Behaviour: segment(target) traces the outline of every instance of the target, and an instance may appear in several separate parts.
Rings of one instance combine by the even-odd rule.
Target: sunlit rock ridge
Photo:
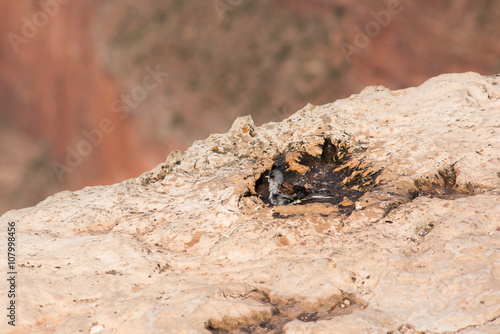
[[[50,197],[34,207],[7,212],[0,219],[1,226],[16,222],[17,320],[15,328],[2,321],[0,331],[18,333],[87,332],[126,333],[279,333],[500,333],[500,113],[500,77],[467,73],[440,75],[415,88],[393,91],[381,86],[369,86],[359,94],[321,106],[308,105],[285,120],[256,126],[250,117],[237,118],[228,133],[212,135],[205,140],[195,142],[187,151],[170,153],[165,162],[137,178],[108,186],[89,187],[73,192],[65,191]],[[305,180],[318,166],[329,166],[324,180],[308,179],[311,185],[329,182],[328,173],[338,173],[338,192],[345,191],[335,202],[271,206],[261,191],[265,174],[272,168],[279,168],[297,181]],[[7,281],[2,279],[0,289],[8,291]],[[8,263],[4,251],[1,263]]]

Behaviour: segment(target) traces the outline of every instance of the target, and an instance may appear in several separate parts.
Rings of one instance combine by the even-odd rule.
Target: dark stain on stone
[[[298,320],[305,322],[309,322],[316,321],[319,319],[318,312],[314,312],[310,313],[305,312],[300,314],[297,317]]]
[[[265,292],[259,289],[255,289],[241,297],[244,299],[254,299],[265,305],[268,305],[272,307],[271,313],[267,319],[256,319],[252,320],[251,317],[233,318],[224,318],[219,320],[209,319],[205,324],[205,328],[212,333],[220,334],[233,333],[282,333],[285,325],[295,319],[305,322],[311,322],[321,320],[328,320],[338,316],[349,314],[367,307],[367,303],[351,294],[343,292],[339,295],[334,295],[327,299],[319,302],[315,305],[302,305],[300,301],[293,299],[274,300]]]
[[[454,163],[448,167],[439,170],[437,174],[432,177],[418,179],[414,181],[415,188],[409,192],[410,200],[424,196],[441,198],[442,199],[455,199],[472,195],[478,192],[479,187],[469,183],[463,185],[457,184],[457,176],[459,172],[456,168]]]
[[[285,219],[290,217],[294,215],[282,215],[281,213],[277,212],[273,212],[272,217],[275,218]]]
[[[283,174],[286,182],[304,186],[310,194],[329,194],[329,199],[316,199],[302,202],[298,205],[314,202],[324,202],[339,206],[341,214],[350,215],[354,210],[354,203],[365,193],[377,185],[377,178],[381,171],[373,169],[370,164],[357,159],[353,156],[351,147],[339,140],[333,141],[327,137],[321,145],[321,152],[318,156],[305,152],[298,152],[294,169],[290,165],[290,158],[287,162],[287,156],[294,151],[283,152],[275,158],[272,168],[261,174],[255,184],[255,191],[264,203],[269,204],[268,182],[265,176],[273,169],[279,169]],[[348,205],[343,204],[346,197],[352,203]],[[303,173],[296,170],[303,169]]]

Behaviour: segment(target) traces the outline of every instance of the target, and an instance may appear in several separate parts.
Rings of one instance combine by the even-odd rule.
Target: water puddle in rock
[[[354,203],[365,193],[377,185],[377,177],[381,171],[373,169],[371,165],[355,158],[352,153],[352,148],[340,141],[333,141],[327,137],[322,146],[321,154],[313,155],[306,152],[290,152],[282,153],[274,159],[275,163],[271,169],[263,173],[256,182],[255,187],[256,192],[264,203],[269,204],[269,184],[266,177],[272,169],[276,169],[282,172],[285,182],[304,187],[308,194],[325,195],[323,199],[316,198],[298,202],[297,206],[314,202],[324,202],[338,206],[340,212],[349,215],[354,209]]]

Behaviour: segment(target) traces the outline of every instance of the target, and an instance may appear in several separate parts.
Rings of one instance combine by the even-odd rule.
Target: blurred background
[[[199,1],[179,0],[147,1],[125,0],[90,1],[82,0],[2,0],[0,54],[0,215],[8,210],[33,205],[54,193],[65,189],[74,190],[90,185],[109,184],[135,177],[162,162],[172,150],[185,150],[194,140],[206,138],[211,133],[226,132],[236,117],[250,114],[258,125],[271,121],[280,121],[309,103],[321,105],[359,92],[368,85],[382,85],[394,89],[419,85],[427,79],[441,73],[474,71],[487,75],[500,73],[500,2],[469,0],[439,1],[375,0],[217,0]]]

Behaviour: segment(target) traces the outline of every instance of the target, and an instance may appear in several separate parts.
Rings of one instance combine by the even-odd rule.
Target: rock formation
[[[500,89],[498,76],[485,77],[475,73],[440,75],[417,87],[393,91],[380,86],[367,88],[359,94],[321,106],[308,105],[284,121],[256,127],[250,117],[238,117],[229,131],[194,143],[186,152],[172,152],[165,162],[140,177],[109,186],[88,187],[78,191],[57,193],[34,207],[7,212],[0,219],[3,231],[11,221],[16,225],[16,289],[17,321],[15,329],[2,320],[0,331],[51,333],[55,332],[112,333],[268,333],[496,333],[500,332]],[[334,202],[272,207],[262,193],[263,176],[274,166],[299,181],[322,166],[326,171],[310,183],[325,183],[335,173],[336,190],[346,192]],[[7,292],[7,281],[3,279],[0,288]],[[3,306],[8,305],[7,295],[3,294]],[[4,250],[1,263],[8,263]]]

